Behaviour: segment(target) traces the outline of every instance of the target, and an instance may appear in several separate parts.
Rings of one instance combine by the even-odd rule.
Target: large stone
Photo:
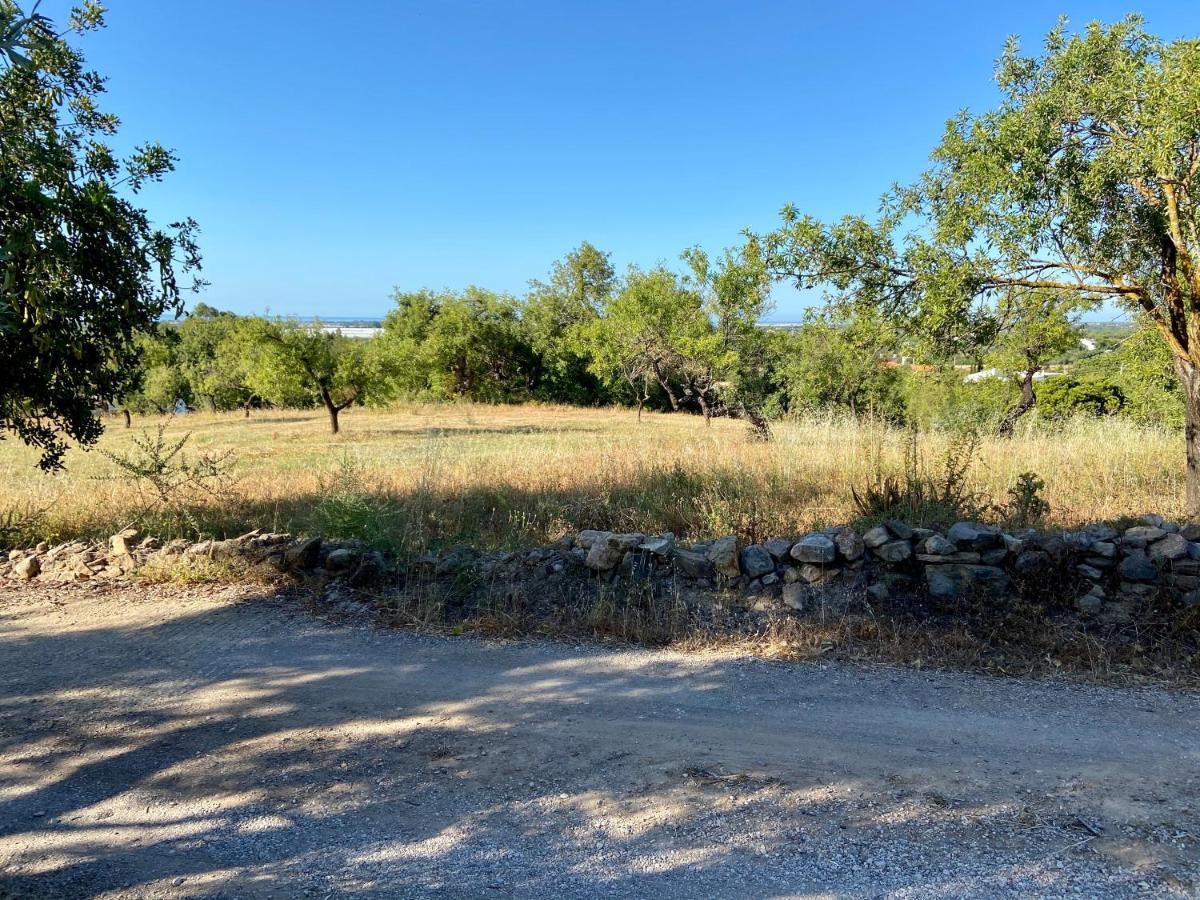
[[[908,541],[914,537],[914,529],[906,523],[900,520],[893,519],[886,522],[886,527],[896,539]]]
[[[639,543],[639,549],[656,556],[666,558],[670,557],[675,547],[675,537],[673,533],[666,533],[646,538]]]
[[[764,547],[776,561],[782,562],[788,558],[792,545],[790,540],[782,538],[772,538],[765,542]]]
[[[1142,548],[1164,537],[1166,533],[1162,528],[1148,525],[1130,527],[1124,532],[1123,541],[1127,547]]]
[[[924,554],[941,555],[943,556],[952,554],[957,551],[957,545],[946,538],[939,534],[934,534],[925,540],[923,547]]]
[[[926,567],[925,572],[927,588],[931,596],[941,599],[947,599],[975,595],[985,595],[994,597],[1002,595],[1011,587],[1007,574],[1001,568],[979,565],[939,565]]]
[[[1169,534],[1150,545],[1149,552],[1151,559],[1157,562],[1168,562],[1182,559],[1188,556],[1188,541],[1178,534]]]
[[[717,572],[728,577],[737,577],[740,573],[737,542],[736,536],[731,535],[720,538],[712,543],[706,555],[708,559],[713,565]]]
[[[313,537],[286,549],[284,556],[284,563],[287,570],[294,571],[304,571],[316,568],[319,561],[322,542],[321,537]]]
[[[1151,582],[1157,579],[1158,569],[1143,550],[1133,550],[1120,563],[1119,570],[1121,577],[1125,580],[1131,582]]]
[[[364,587],[378,582],[383,579],[387,569],[385,560],[382,554],[376,551],[372,551],[362,555],[356,567],[349,577],[349,583],[354,587]]]
[[[1110,541],[1094,541],[1090,549],[1092,553],[1097,556],[1110,559],[1116,556],[1116,545]]]
[[[999,532],[987,526],[970,522],[956,522],[948,531],[947,535],[948,539],[956,544],[960,549],[982,551],[994,549],[1003,545],[1003,539]]]
[[[593,544],[598,541],[606,540],[613,532],[593,530],[582,530],[576,538],[576,545],[584,549],[590,549]]]
[[[110,540],[110,544],[112,555],[117,556],[130,556],[139,533],[136,529],[129,528],[111,536]]]
[[[808,535],[795,544],[791,550],[791,556],[796,560],[802,563],[817,564],[827,564],[836,561],[837,549],[833,539],[823,534],[817,533]]]
[[[750,545],[742,549],[739,558],[741,570],[748,578],[758,578],[769,573],[773,573],[775,566],[774,560],[766,548],[761,545]]]
[[[852,562],[860,559],[864,555],[865,547],[863,539],[852,529],[847,528],[839,531],[834,537],[834,541],[837,550],[843,559]]]
[[[891,534],[885,526],[881,525],[877,525],[866,531],[863,536],[864,543],[869,548],[874,549],[887,543],[893,539]]]
[[[675,567],[677,574],[685,578],[694,579],[704,579],[711,578],[714,573],[714,568],[712,563],[704,554],[676,547],[673,556]]]
[[[782,591],[782,602],[788,607],[794,610],[804,610],[808,595],[808,589],[803,583],[788,583],[783,586]]]
[[[29,556],[14,561],[12,572],[19,578],[27,581],[37,577],[41,570],[40,559],[36,556]]]
[[[882,560],[890,564],[899,564],[912,557],[912,545],[906,540],[895,540],[882,545],[873,551]]]
[[[354,567],[358,559],[358,552],[349,548],[337,548],[328,553],[324,562],[324,567],[328,572],[337,573],[347,572]]]
[[[587,568],[597,572],[608,572],[618,567],[624,558],[627,551],[617,536],[610,534],[603,539],[595,538],[591,543],[584,561]]]

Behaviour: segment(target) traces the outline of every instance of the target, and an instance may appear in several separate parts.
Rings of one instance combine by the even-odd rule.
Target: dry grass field
[[[531,544],[583,527],[676,533],[685,539],[734,532],[748,538],[787,535],[860,517],[850,489],[904,469],[905,433],[881,426],[822,420],[777,424],[771,444],[755,443],[742,422],[716,419],[708,429],[698,416],[647,414],[639,426],[630,410],[524,407],[406,405],[386,411],[351,410],[344,413],[342,434],[331,436],[321,411],[264,411],[246,419],[240,414],[195,414],[164,420],[168,438],[191,434],[183,454],[231,452],[225,467],[232,479],[213,495],[194,495],[169,510],[154,509],[144,485],[117,477],[116,465],[100,452],[71,452],[65,472],[48,476],[35,469],[36,456],[13,440],[0,441],[0,523],[23,540],[105,535],[136,520],[166,534],[197,529],[229,535],[256,527],[356,538],[408,552],[463,541],[490,548]],[[1182,438],[1174,433],[1140,429],[1119,421],[1080,422],[1056,433],[1028,432],[1011,441],[983,438],[967,472],[968,488],[1001,503],[1020,472],[1033,471],[1045,480],[1050,523],[1065,526],[1156,511],[1172,517],[1181,513],[1184,474]],[[111,453],[129,453],[134,438],[156,428],[156,419],[137,420],[129,431],[114,416],[99,447]],[[937,478],[951,438],[929,433],[918,438],[920,466]]]

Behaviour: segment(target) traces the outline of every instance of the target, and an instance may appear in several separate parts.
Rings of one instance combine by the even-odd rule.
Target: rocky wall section
[[[78,542],[10,551],[0,566],[0,576],[13,580],[78,580],[130,577],[146,567],[198,559],[271,566],[276,570],[351,586],[458,578],[516,581],[543,578],[610,585],[651,582],[654,586],[741,593],[754,608],[803,610],[833,589],[882,602],[917,595],[944,602],[968,596],[996,600],[1020,597],[1118,620],[1131,618],[1139,607],[1162,596],[1183,607],[1200,606],[1200,525],[1178,525],[1150,515],[1124,530],[1101,524],[1071,531],[1005,530],[985,524],[963,521],[939,530],[892,520],[860,531],[847,527],[824,529],[793,539],[778,538],[748,544],[731,535],[684,545],[673,536],[586,530],[530,551],[490,553],[464,547],[399,563],[355,545],[255,531],[231,540],[173,541],[164,544],[129,529],[105,542]]]

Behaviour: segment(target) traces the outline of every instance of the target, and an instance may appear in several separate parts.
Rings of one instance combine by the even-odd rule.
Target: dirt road
[[[265,588],[155,588],[82,585],[11,590],[0,596],[0,897],[702,897],[867,896],[926,897],[1195,895],[1200,884],[1200,698],[1151,690],[1118,690],[908,671],[878,671],[536,642],[504,644],[375,630],[361,617],[332,622]]]

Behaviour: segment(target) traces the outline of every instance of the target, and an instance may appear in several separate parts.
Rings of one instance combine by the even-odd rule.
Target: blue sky
[[[292,0],[110,0],[107,29],[83,39],[89,62],[110,78],[106,108],[123,117],[122,144],[157,138],[182,159],[175,175],[142,196],[159,221],[192,214],[201,224],[208,303],[237,312],[373,317],[387,311],[392,288],[483,286],[516,293],[584,238],[611,252],[617,266],[676,260],[680,249],[697,243],[713,251],[737,242],[741,228],[770,228],[785,201],[822,217],[874,210],[885,187],[916,175],[950,115],[960,108],[985,109],[995,98],[990,71],[1006,35],[1016,32],[1031,47],[1062,13],[1077,27],[1092,19],[1115,20],[1132,7],[1111,2],[608,2],[360,2],[346,5]],[[1195,0],[1139,3],[1150,29],[1168,38],[1199,33]],[[803,300],[781,290],[775,319],[795,319]],[[61,20],[66,2],[46,0],[42,10]]]

